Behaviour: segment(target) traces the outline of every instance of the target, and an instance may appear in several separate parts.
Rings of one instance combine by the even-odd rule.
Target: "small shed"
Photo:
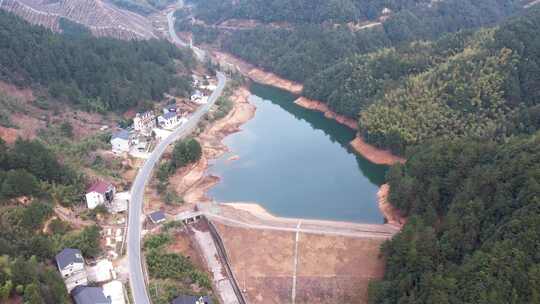
[[[155,224],[159,224],[165,222],[166,218],[165,214],[163,211],[159,210],[151,213],[148,215],[149,219]]]

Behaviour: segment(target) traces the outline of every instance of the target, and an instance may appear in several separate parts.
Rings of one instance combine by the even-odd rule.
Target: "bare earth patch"
[[[380,149],[376,147],[365,142],[361,137],[357,136],[350,144],[352,148],[371,162],[377,164],[392,165],[396,163],[405,163],[406,159],[393,154],[389,151]]]
[[[300,94],[303,88],[302,84],[282,78],[273,73],[265,71],[230,54],[213,50],[212,54],[217,60],[217,61],[226,66],[229,65],[235,66],[241,73],[256,82],[276,87],[290,92],[294,94]]]
[[[291,298],[294,249],[294,232],[284,232],[253,230],[231,227],[217,224],[216,226],[225,244],[239,287],[247,291],[247,301],[251,303],[289,303]]]
[[[298,244],[298,256],[296,290],[296,303],[367,303],[367,289],[369,281],[382,278],[384,271],[384,262],[379,257],[379,248],[384,239],[354,238],[300,233]],[[216,224],[227,249],[228,254],[240,288],[246,290],[247,300],[251,303],[292,303],[295,245],[295,232],[289,232],[245,229]]]
[[[399,211],[389,202],[388,198],[390,187],[388,184],[383,184],[380,188],[377,194],[379,208],[383,214],[388,224],[392,225],[400,229],[401,229],[406,222],[406,218],[401,215]]]
[[[76,110],[69,106],[55,101],[50,101],[50,110],[44,110],[35,106],[33,102],[36,98],[31,90],[26,88],[22,89],[10,84],[4,82],[0,82],[0,91],[19,100],[21,109],[20,111],[11,115],[10,120],[17,128],[12,128],[0,127],[0,137],[9,143],[14,142],[17,137],[28,139],[35,139],[39,130],[47,128],[50,125],[58,125],[64,122],[69,122],[73,128],[73,133],[75,138],[83,138],[97,133],[104,125],[109,126],[113,126],[116,118],[113,114],[106,117],[96,113],[89,113]]]
[[[202,258],[197,249],[196,244],[194,244],[192,239],[188,233],[184,231],[174,233],[174,241],[170,244],[168,248],[167,248],[169,252],[179,253],[186,257],[199,269],[206,269],[206,265]]]
[[[404,163],[405,159],[393,154],[389,151],[380,149],[366,143],[361,137],[357,136],[350,144],[354,150],[363,156],[371,162],[377,164],[391,165],[397,163]],[[325,117],[331,119],[335,120],[339,123],[344,125],[354,130],[358,130],[357,121],[346,116],[335,113],[324,103],[320,101],[309,99],[305,97],[300,97],[295,100],[295,104],[305,108],[317,111],[324,113]]]
[[[300,106],[305,108],[322,112],[326,118],[332,119],[354,130],[358,129],[357,123],[355,120],[336,113],[331,110],[326,104],[320,101],[309,99],[305,97],[301,97],[296,99],[294,103]]]

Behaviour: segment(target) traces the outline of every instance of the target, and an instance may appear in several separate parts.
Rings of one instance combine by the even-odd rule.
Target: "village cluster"
[[[87,208],[91,210],[104,206],[110,214],[117,215],[115,223],[102,228],[102,235],[105,241],[106,253],[103,257],[91,262],[85,261],[81,251],[76,248],[65,248],[56,255],[56,263],[68,291],[76,304],[126,304],[127,294],[121,279],[117,275],[112,262],[122,254],[125,241],[126,225],[126,214],[130,198],[129,192],[117,192],[115,185],[110,182],[102,180],[97,180],[86,190],[85,199]],[[111,138],[112,151],[117,155],[123,155],[128,154],[134,157],[145,158],[151,148],[151,140],[160,140],[168,136],[176,128],[188,121],[188,111],[181,112],[175,102],[163,107],[159,116],[152,111],[137,113],[133,119],[133,125],[126,129],[121,129],[114,133]],[[210,83],[208,76],[202,77],[194,76],[193,84],[196,89],[189,100],[197,105],[206,104],[212,91],[216,89],[215,85]],[[166,220],[164,212],[158,210],[147,215],[149,225],[157,226]],[[173,303],[208,303],[211,301],[206,297],[179,296]]]
[[[68,291],[72,296],[76,304],[88,304],[92,303],[115,304],[126,304],[126,296],[123,284],[118,278],[111,259],[117,258],[122,251],[125,229],[125,218],[121,216],[120,227],[104,227],[104,235],[106,240],[107,254],[103,257],[89,263],[86,263],[81,251],[76,248],[64,248],[61,252],[56,255],[56,264]],[[128,198],[127,193],[116,193],[116,189],[113,184],[103,181],[97,181],[88,188],[85,196],[88,209],[94,209],[101,205],[105,206],[111,214],[116,214],[121,213],[127,210]]]
[[[160,114],[157,116],[153,110],[137,113],[133,119],[133,125],[126,129],[120,129],[112,135],[110,142],[112,147],[112,151],[116,154],[122,154],[127,153],[135,157],[145,158],[147,156],[151,146],[150,142],[154,139],[159,140],[167,137],[176,128],[188,121],[189,113],[180,111],[175,102],[166,106],[163,107]],[[210,76],[200,77],[193,75],[193,82],[194,92],[190,97],[190,101],[198,105],[206,104],[211,93],[216,89],[216,85],[210,82]]]

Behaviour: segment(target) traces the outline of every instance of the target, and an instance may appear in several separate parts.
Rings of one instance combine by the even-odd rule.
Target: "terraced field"
[[[33,0],[0,0],[0,8],[14,13],[18,15],[32,23],[44,26],[54,31],[60,31],[59,19],[63,18],[84,25],[96,36],[104,36],[122,39],[145,39],[156,38],[151,22],[144,17],[128,11],[120,9],[111,4],[106,3],[100,0],[65,0],[55,1]]]

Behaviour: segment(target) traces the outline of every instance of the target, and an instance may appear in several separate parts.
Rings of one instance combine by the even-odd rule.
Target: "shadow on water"
[[[261,97],[264,101],[269,101],[293,115],[296,119],[306,121],[314,129],[323,131],[329,137],[332,142],[337,142],[351,154],[355,156],[357,164],[360,170],[369,181],[374,184],[380,186],[385,182],[385,176],[389,167],[385,165],[379,165],[372,163],[354,151],[351,147],[349,143],[354,139],[356,134],[354,130],[331,119],[326,118],[322,112],[306,109],[295,104],[294,101],[297,97],[291,93],[277,88],[256,83],[253,83],[250,88],[251,94]]]

